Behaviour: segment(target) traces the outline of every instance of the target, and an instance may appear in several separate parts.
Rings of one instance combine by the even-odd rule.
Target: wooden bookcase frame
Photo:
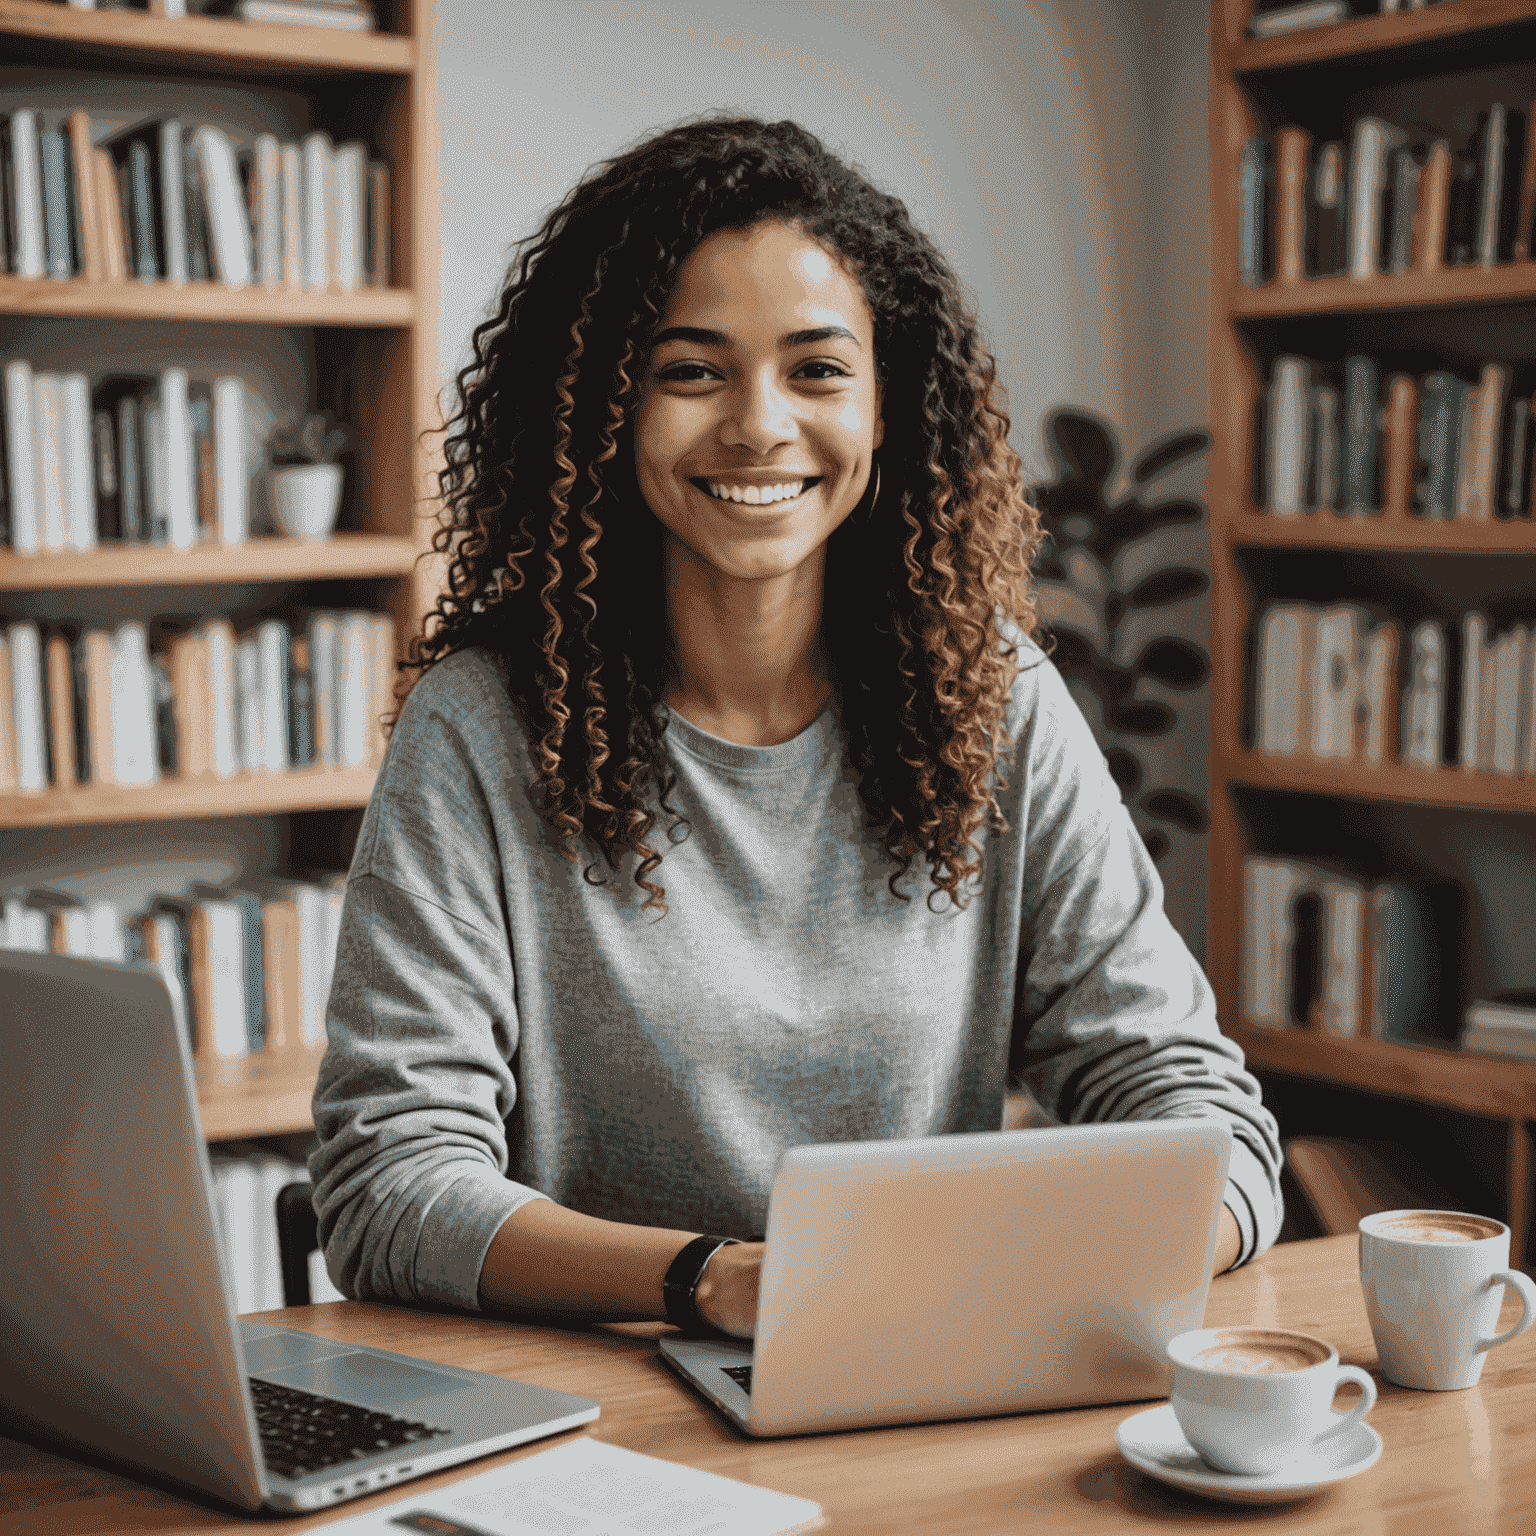
[[[1369,1039],[1334,1040],[1309,1029],[1256,1028],[1241,1016],[1242,861],[1248,849],[1233,790],[1302,793],[1362,801],[1536,813],[1536,783],[1489,774],[1264,757],[1247,749],[1243,736],[1252,619],[1264,597],[1243,569],[1239,551],[1281,548],[1419,554],[1524,556],[1536,580],[1536,522],[1475,524],[1397,518],[1349,519],[1321,514],[1285,521],[1255,509],[1251,484],[1256,404],[1264,383],[1247,328],[1305,319],[1519,304],[1536,314],[1536,260],[1482,270],[1457,269],[1359,280],[1342,276],[1244,287],[1238,283],[1239,154],[1250,133],[1277,129],[1286,119],[1267,118],[1276,80],[1304,69],[1326,73],[1331,87],[1357,71],[1379,84],[1398,70],[1423,73],[1450,49],[1474,60],[1510,49],[1509,58],[1536,59],[1536,0],[1456,0],[1428,9],[1351,19],[1330,27],[1260,41],[1246,37],[1250,0],[1211,0],[1210,147],[1211,172],[1210,403],[1213,444],[1208,473],[1212,575],[1212,680],[1209,968],[1225,1032],[1241,1045],[1253,1067],[1503,1121],[1507,1129],[1507,1211],[1514,1263],[1529,1266],[1536,1258],[1531,1236],[1536,1179],[1531,1143],[1536,1113],[1536,1065],[1477,1057],[1448,1048]]]
[[[436,98],[436,0],[387,0],[379,9],[398,31],[369,33],[198,18],[172,19],[151,11],[87,11],[31,0],[0,0],[0,47],[7,63],[130,77],[140,75],[279,87],[352,100],[348,130],[370,137],[390,165],[393,195],[391,287],[355,292],[228,291],[220,284],[98,283],[0,276],[0,338],[7,316],[313,327],[318,371],[349,367],[366,380],[371,407],[360,427],[352,500],[362,529],[315,543],[261,537],[234,548],[208,546],[182,552],[153,547],[20,555],[0,550],[0,593],[132,587],[184,587],[186,607],[198,607],[198,588],[384,578],[401,652],[437,593],[438,562],[429,554],[438,442],[426,434],[439,423],[438,294],[438,132]],[[353,810],[366,803],[374,782],[372,769],[311,769],[284,774],[0,796],[0,832],[18,828]],[[308,1131],[318,1055],[256,1056],[199,1066],[200,1111],[208,1140]]]

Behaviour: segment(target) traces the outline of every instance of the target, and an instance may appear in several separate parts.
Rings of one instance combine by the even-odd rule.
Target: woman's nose
[[[772,378],[756,378],[745,382],[731,395],[727,419],[723,426],[722,439],[727,445],[742,447],[759,456],[798,435],[798,427],[791,400]]]

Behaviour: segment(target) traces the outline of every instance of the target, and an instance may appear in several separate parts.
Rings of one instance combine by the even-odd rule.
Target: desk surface
[[[660,1364],[653,1344],[660,1324],[565,1330],[430,1314],[350,1301],[262,1315],[263,1320],[548,1385],[597,1399],[603,1416],[580,1434],[817,1501],[834,1532],[1002,1533],[1011,1531],[1096,1532],[1264,1527],[1267,1531],[1415,1535],[1536,1530],[1536,1328],[1491,1354],[1480,1385],[1464,1392],[1421,1393],[1378,1382],[1381,1397],[1370,1419],[1386,1446],[1373,1469],[1306,1502],[1244,1509],[1169,1490],[1126,1465],[1114,1450],[1114,1428],[1137,1408],[1116,1406],[767,1442],[742,1438]],[[9,1536],[69,1536],[108,1532],[299,1531],[402,1496],[401,1488],[302,1520],[253,1524],[23,1442],[0,1436],[0,1524]],[[1344,1361],[1372,1368],[1377,1362],[1356,1273],[1356,1238],[1346,1236],[1276,1247],[1251,1267],[1212,1282],[1207,1324],[1263,1323],[1300,1329],[1333,1341]],[[438,1486],[565,1442],[559,1436],[413,1485]],[[1518,1317],[1518,1303],[1506,1300],[1503,1327]]]

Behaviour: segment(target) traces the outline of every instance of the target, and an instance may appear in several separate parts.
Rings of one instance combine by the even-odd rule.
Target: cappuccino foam
[[[1500,1224],[1468,1214],[1430,1212],[1406,1215],[1382,1224],[1376,1229],[1380,1235],[1402,1240],[1441,1243],[1472,1242],[1498,1236],[1501,1230]]]
[[[1274,1374],[1305,1370],[1330,1358],[1326,1347],[1305,1337],[1272,1330],[1228,1330],[1190,1359],[1192,1364],[1203,1369],[1230,1374]]]

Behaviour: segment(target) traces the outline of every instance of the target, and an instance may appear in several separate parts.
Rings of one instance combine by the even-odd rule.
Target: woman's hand
[[[709,1260],[695,1290],[695,1304],[700,1315],[713,1326],[736,1337],[750,1338],[754,1335],[757,1316],[760,1275],[764,1243],[736,1243],[720,1248]]]

